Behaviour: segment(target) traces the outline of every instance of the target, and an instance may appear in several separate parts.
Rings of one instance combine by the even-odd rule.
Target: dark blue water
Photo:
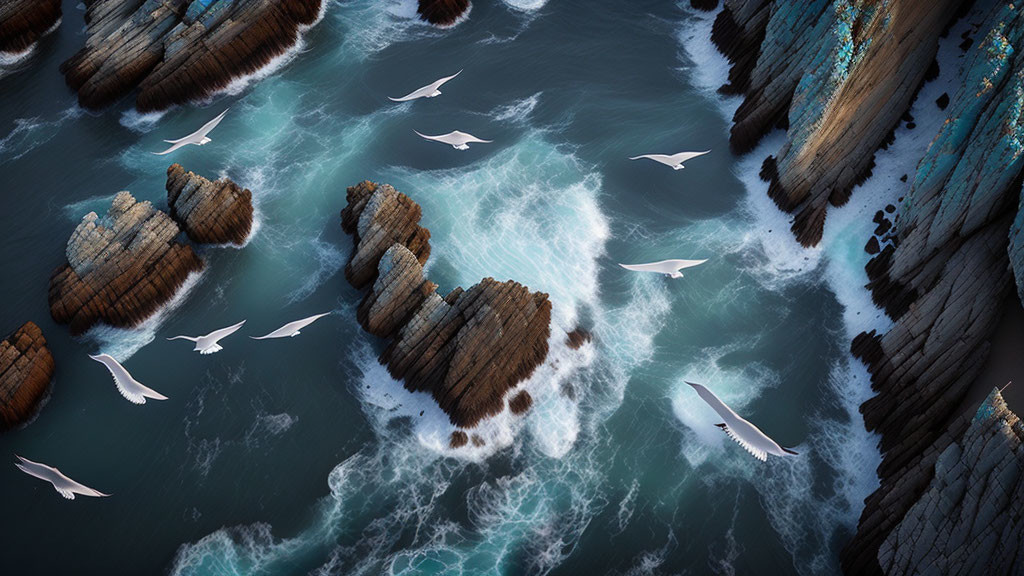
[[[755,176],[773,141],[744,159],[727,153],[729,103],[714,93],[726,66],[709,45],[710,16],[691,13],[686,2],[479,1],[457,27],[441,31],[417,22],[411,0],[332,2],[300,48],[266,74],[203,103],[144,118],[130,111],[130,101],[98,113],[79,110],[56,68],[83,44],[81,9],[66,1],[63,26],[0,79],[0,153],[5,241],[0,246],[0,332],[32,319],[42,327],[59,366],[51,398],[34,424],[0,437],[0,450],[49,463],[114,497],[68,501],[12,467],[0,470],[5,565],[17,574],[594,573],[829,573],[873,483],[877,456],[855,409],[868,393],[863,368],[849,364],[848,336],[878,318],[864,306],[859,206],[831,218],[825,250],[797,248]],[[340,275],[352,244],[338,226],[346,187],[364,179],[390,183],[421,204],[434,249],[427,271],[443,292],[489,276],[515,279],[550,295],[554,305],[551,356],[526,385],[537,402],[527,418],[498,417],[482,425],[483,448],[448,451],[449,424],[427,396],[409,394],[374,360],[383,346],[354,322],[360,295]],[[45,290],[71,232],[86,212],[104,210],[120,189],[165,207],[164,173],[171,160],[208,177],[227,176],[253,190],[259,228],[244,248],[202,247],[208,267],[168,309],[135,331],[100,329],[76,340],[49,319]],[[713,415],[683,380],[700,381],[800,457],[757,462],[720,433]],[[263,334],[291,320],[330,310],[336,312],[293,339],[260,342],[233,336],[218,355],[200,356],[165,336],[202,333],[246,319],[246,333]],[[137,378],[171,399],[138,407],[124,401],[87,353],[118,355]],[[615,263],[708,257],[681,280],[627,273]],[[209,145],[155,157],[164,139],[185,135],[229,106]],[[457,129],[494,141],[462,152],[416,137]],[[627,156],[711,148],[680,172]],[[440,97],[398,105],[387,100],[462,69]],[[564,346],[564,334],[580,324],[593,330],[595,341],[576,352]]]

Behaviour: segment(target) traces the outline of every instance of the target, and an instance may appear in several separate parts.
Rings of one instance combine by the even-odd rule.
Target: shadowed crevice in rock
[[[86,46],[62,64],[61,70],[69,87],[78,92],[79,102],[85,108],[96,109],[108,106],[137,89],[136,108],[142,112],[157,111],[208,97],[228,86],[232,80],[255,72],[296,44],[303,28],[315,22],[321,10],[321,0],[86,0]]]
[[[29,49],[45,34],[59,22],[62,14],[61,0],[6,0],[0,3],[0,53],[21,53]]]
[[[28,322],[0,343],[0,431],[9,429],[27,421],[35,414],[37,408],[44,397],[52,379],[55,367],[54,360],[46,345],[46,341],[39,327],[32,322]]]
[[[423,266],[430,254],[429,231],[419,225],[420,206],[390,186],[364,182],[347,190],[348,204],[342,213],[342,228],[354,237],[355,247],[345,273],[350,283],[357,288],[370,287],[356,314],[361,325],[371,334],[392,340],[379,358],[394,378],[402,380],[407,390],[429,392],[455,426],[467,428],[506,409],[505,395],[532,374],[547,356],[550,331],[551,304],[546,293],[534,293],[515,281],[499,282],[489,277],[466,290],[456,288],[443,298],[436,292],[437,286],[423,277]],[[450,443],[453,448],[466,444],[467,436],[454,434]],[[522,410],[529,408],[529,402],[517,395],[512,401]]]

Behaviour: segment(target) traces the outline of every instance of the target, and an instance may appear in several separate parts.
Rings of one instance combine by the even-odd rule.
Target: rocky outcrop
[[[965,433],[971,417],[959,414],[969,390],[987,361],[991,338],[1012,288],[1011,263],[1014,212],[1018,209],[1024,159],[1022,107],[1024,85],[1024,24],[1020,7],[1008,3],[996,5],[982,29],[989,32],[969,50],[962,64],[960,90],[949,100],[948,117],[921,160],[909,193],[887,233],[890,242],[866,266],[874,299],[895,322],[887,334],[863,333],[853,341],[852,352],[867,363],[876,395],[861,406],[867,428],[881,434],[880,488],[866,500],[856,536],[843,553],[843,567],[849,574],[916,571],[930,565],[913,562],[931,560],[923,543],[919,552],[900,547],[920,512],[940,454]],[[979,517],[964,517],[962,522],[975,522],[982,518],[980,510],[963,511]]]
[[[355,247],[345,273],[352,286],[369,289],[357,312],[358,321],[369,333],[392,340],[379,358],[394,378],[402,380],[407,390],[429,392],[454,425],[466,428],[504,410],[506,394],[530,375],[547,355],[551,307],[547,294],[535,293],[515,281],[499,282],[488,277],[467,290],[456,288],[443,297],[436,292],[437,286],[423,276],[423,266],[430,254],[429,231],[419,226],[420,206],[390,186],[364,182],[347,190],[348,204],[342,213],[342,228],[354,237]],[[463,436],[452,436],[451,446],[464,445]]]
[[[141,112],[158,111],[193,100],[206,98],[228,86],[232,80],[253,73],[296,44],[303,28],[314,24],[320,12],[322,0],[86,0],[86,46],[60,66],[68,85],[78,93],[79,103],[84,107],[93,109],[106,107],[137,89],[136,108]]]
[[[470,4],[469,0],[418,0],[417,12],[421,19],[436,25],[447,26],[454,24],[468,9]]]
[[[98,322],[117,327],[132,327],[142,322],[170,300],[191,273],[202,269],[203,263],[190,246],[177,242],[180,228],[167,214],[154,208],[149,202],[139,202],[127,191],[116,195],[106,216],[102,219],[94,212],[87,214],[73,232],[66,246],[67,261],[51,275],[49,294],[50,312],[56,322],[69,324],[73,334],[81,334]]]
[[[60,0],[8,0],[0,4],[0,53],[21,53],[27,51],[44,35],[59,23],[62,13]]]
[[[229,179],[223,179],[212,182],[192,172],[187,172],[177,163],[168,168],[166,185],[170,214],[182,227],[191,240],[198,243],[232,244],[239,245],[244,244],[252,228],[253,218],[252,196],[250,190],[242,188]]]
[[[828,205],[841,206],[848,200],[852,189],[871,173],[875,151],[886,142],[933,65],[938,39],[965,3],[960,0],[867,2],[773,2],[766,0],[730,0],[717,19],[713,38],[734,64],[728,91],[744,93],[744,101],[736,113],[730,140],[734,152],[748,152],[767,131],[779,124],[788,127],[787,138],[780,150],[766,161],[761,176],[770,182],[769,194],[782,210],[795,214],[792,229],[801,244],[809,246],[820,242]],[[751,67],[752,54],[757,54],[756,64]]]
[[[931,478],[925,490],[889,533],[878,549],[878,562],[886,575],[920,574],[924,569],[937,574],[964,574],[969,573],[1008,574],[1019,572],[1024,542],[1024,428],[1016,415],[1008,409],[998,390],[993,390],[971,418],[963,417],[951,428],[964,431],[951,438],[947,435],[928,448],[927,469],[914,471]]]
[[[0,343],[0,430],[10,429],[26,421],[32,417],[43,398],[51,382],[55,366],[53,358],[46,345],[46,341],[39,327],[32,322],[28,322]]]

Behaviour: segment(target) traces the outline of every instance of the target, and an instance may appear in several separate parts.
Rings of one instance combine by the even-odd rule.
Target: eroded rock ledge
[[[183,229],[195,243],[244,243],[251,229],[253,214],[250,191],[242,189],[230,180],[212,182],[175,164],[168,169],[167,189],[171,215],[153,207],[150,202],[139,202],[128,192],[120,192],[114,198],[106,216],[102,218],[94,212],[87,214],[71,235],[66,248],[66,263],[53,272],[50,280],[49,299],[51,315],[56,322],[69,324],[72,334],[82,334],[98,322],[123,329],[137,326],[170,301],[191,273],[201,270],[204,264],[192,247],[178,239]]]
[[[320,12],[322,0],[86,0],[86,46],[60,66],[68,85],[77,92],[81,106],[93,109],[106,107],[137,89],[136,108],[141,112],[158,111],[193,100],[206,98],[229,85],[232,80],[256,71],[296,44],[303,28],[314,24]]]
[[[417,12],[420,16],[420,18],[435,25],[446,26],[454,24],[468,9],[470,4],[469,0],[418,0],[418,5]]]
[[[436,292],[437,286],[423,277],[423,266],[430,254],[429,231],[419,225],[420,206],[390,186],[364,182],[347,189],[347,206],[341,213],[343,231],[353,235],[355,247],[344,274],[355,288],[370,287],[357,312],[358,321],[369,333],[392,340],[380,358],[394,378],[402,380],[408,390],[429,392],[454,425],[468,428],[506,408],[506,394],[531,375],[547,356],[551,309],[547,294],[534,292],[514,281],[499,282],[489,277],[468,289],[456,288],[443,297]],[[511,408],[516,414],[527,410],[533,401],[524,390],[512,397]],[[464,445],[471,439],[464,433],[452,435],[452,447]]]
[[[27,322],[4,340],[0,342],[0,430],[10,429],[26,421],[32,417],[50,385],[55,367],[54,361],[41,331],[37,325],[31,322]]]
[[[0,53],[21,53],[31,48],[40,38],[57,25],[60,20],[62,13],[60,0],[6,0],[0,4]]]
[[[243,245],[252,229],[253,218],[252,196],[250,190],[242,188],[229,179],[211,181],[192,172],[186,172],[180,164],[173,164],[168,169],[166,186],[171,217],[179,222],[192,242]]]

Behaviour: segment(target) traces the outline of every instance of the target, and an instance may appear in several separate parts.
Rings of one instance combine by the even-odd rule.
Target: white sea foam
[[[497,106],[485,115],[496,121],[522,125],[528,123],[533,112],[540,100],[542,92],[538,92],[528,97],[516,100],[508,104]]]
[[[160,111],[145,113],[140,113],[136,109],[132,108],[120,114],[119,122],[121,125],[136,133],[147,133],[155,129],[160,120],[171,110],[169,109]]]
[[[54,31],[59,28],[62,22],[62,18],[58,18],[54,24],[40,35],[39,39],[24,50],[20,52],[8,52],[0,51],[0,78],[17,70],[17,65],[25,61],[34,54],[40,40]]]
[[[39,117],[14,119],[14,129],[0,140],[0,165],[20,158],[55,137],[66,120],[73,120],[81,116],[83,110],[76,105],[72,105],[59,113],[50,121]]]
[[[534,11],[539,9],[546,5],[548,0],[501,0],[508,6],[516,10],[527,12]]]

